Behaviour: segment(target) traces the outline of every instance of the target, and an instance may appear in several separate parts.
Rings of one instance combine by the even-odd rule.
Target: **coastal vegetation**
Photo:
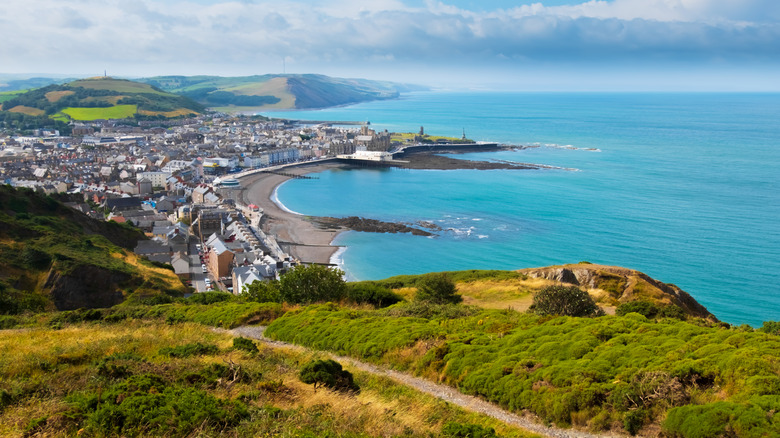
[[[699,319],[684,321],[673,318],[649,319],[635,312],[620,316],[584,317],[544,316],[507,310],[489,310],[459,305],[420,306],[416,303],[405,303],[378,310],[358,310],[332,305],[317,305],[287,313],[272,323],[266,332],[270,337],[365,360],[452,385],[464,393],[479,396],[515,412],[530,411],[549,422],[564,427],[578,427],[595,431],[616,430],[634,434],[659,428],[670,437],[727,436],[772,436],[780,433],[780,422],[773,414],[780,404],[780,372],[776,359],[780,353],[780,337],[745,327],[733,328]]]
[[[298,380],[304,364],[323,359],[314,353],[275,349],[247,340],[256,350],[236,349],[234,336],[199,324],[162,322],[135,319],[118,324],[97,321],[73,323],[56,330],[49,328],[34,328],[23,331],[4,331],[0,343],[0,435],[9,437],[38,436],[124,436],[147,437],[223,436],[370,437],[437,436],[444,427],[466,427],[494,428],[504,437],[527,437],[531,435],[483,416],[467,412],[383,378],[357,371],[351,371],[360,393],[316,389]]]
[[[310,436],[527,436],[522,432],[476,414],[468,414],[403,387],[332,360],[329,352],[420,376],[519,413],[531,412],[547,424],[593,431],[669,437],[763,437],[780,435],[780,322],[766,321],[760,329],[721,323],[685,292],[633,270],[586,263],[512,271],[476,270],[399,276],[377,281],[345,283],[342,272],[319,265],[296,267],[278,281],[253,283],[240,295],[212,291],[183,297],[187,290],[170,269],[141,259],[129,251],[142,234],[127,225],[94,221],[48,196],[0,186],[0,370],[0,436],[161,436],[220,436],[267,435]],[[308,351],[277,350],[225,331],[246,325],[267,325],[267,337],[309,347]]]

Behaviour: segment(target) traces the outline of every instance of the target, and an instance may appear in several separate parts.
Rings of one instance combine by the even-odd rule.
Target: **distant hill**
[[[53,84],[62,84],[76,80],[79,78],[51,77],[30,77],[22,75],[6,75],[0,74],[0,96],[7,92],[20,91],[25,91],[46,86]]]
[[[164,76],[140,79],[139,81],[147,83],[166,91],[183,95],[191,98],[206,106],[223,111],[243,111],[253,109],[306,109],[323,108],[375,100],[397,98],[401,92],[424,90],[428,88],[418,86],[371,80],[334,78],[322,75],[307,74],[303,75],[267,75],[240,77],[198,76]]]
[[[164,92],[148,84],[108,77],[98,77],[78,80],[62,84],[53,84],[21,93],[17,91],[0,94],[2,103],[0,115],[7,125],[15,122],[23,128],[32,125],[40,127],[73,120],[85,121],[103,119],[135,118],[140,119],[163,119],[179,117],[201,113],[206,109],[201,105],[186,97]]]
[[[147,297],[161,294],[181,295],[187,290],[173,271],[156,265],[135,255],[132,250],[138,240],[145,238],[140,231],[117,223],[97,221],[67,207],[53,198],[41,195],[28,189],[14,189],[9,186],[0,186],[0,314],[11,314],[27,311],[106,307],[120,303],[130,296]]]

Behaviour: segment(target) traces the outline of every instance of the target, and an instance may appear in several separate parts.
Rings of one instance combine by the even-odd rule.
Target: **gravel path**
[[[620,435],[610,434],[596,435],[585,432],[549,427],[540,424],[530,416],[521,416],[504,410],[494,405],[476,397],[466,395],[449,386],[435,383],[400,372],[359,361],[352,358],[334,355],[326,352],[321,352],[329,354],[333,359],[369,373],[390,378],[395,381],[468,410],[490,416],[511,425],[516,426],[547,437],[562,438],[578,438],[619,437]],[[271,346],[302,351],[310,351],[310,349],[297,345],[269,339],[264,336],[265,326],[244,326],[228,331],[233,334],[261,341]]]

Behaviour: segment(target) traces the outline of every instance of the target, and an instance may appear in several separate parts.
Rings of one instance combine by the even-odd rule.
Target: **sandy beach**
[[[305,263],[329,264],[332,256],[339,248],[330,244],[341,230],[329,230],[323,229],[311,222],[304,216],[287,212],[283,210],[273,202],[272,197],[277,186],[291,178],[286,176],[267,173],[260,173],[242,178],[241,183],[243,188],[240,194],[242,202],[259,206],[264,211],[264,217],[262,221],[262,230],[268,234],[275,236],[283,250]],[[309,165],[304,165],[286,168],[283,172],[301,175],[344,166],[336,163],[329,164],[316,163]]]
[[[244,204],[254,204],[263,209],[264,214],[262,224],[263,231],[276,237],[283,250],[305,263],[330,264],[332,256],[340,247],[330,245],[335,238],[344,228],[326,228],[313,222],[307,217],[282,210],[272,199],[276,187],[291,178],[287,176],[267,173],[259,173],[241,178],[242,189],[239,196]],[[427,151],[408,154],[405,168],[417,169],[524,169],[537,167],[520,166],[500,163],[463,160],[446,157]],[[301,175],[318,172],[337,167],[348,167],[347,164],[330,162],[305,164],[285,168],[283,172],[290,174]]]

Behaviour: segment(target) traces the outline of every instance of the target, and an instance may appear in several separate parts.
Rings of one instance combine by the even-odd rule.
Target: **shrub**
[[[758,330],[762,332],[771,334],[780,335],[780,321],[765,321],[762,326]]]
[[[486,428],[478,425],[453,422],[448,422],[442,429],[441,433],[443,437],[454,438],[497,438],[498,436],[493,428]]]
[[[199,355],[211,355],[216,354],[219,350],[217,346],[213,344],[204,344],[197,342],[198,343],[187,344],[174,347],[165,347],[160,350],[160,354],[170,356],[170,357],[181,358]]]
[[[317,360],[311,361],[304,365],[301,370],[299,376],[300,380],[305,383],[314,385],[315,391],[318,386],[340,391],[351,392],[359,392],[359,387],[354,383],[352,374],[347,371],[342,369],[342,365],[334,360],[329,359],[327,360]]]
[[[307,304],[315,302],[334,301],[340,301],[344,296],[346,284],[343,278],[344,272],[337,269],[332,269],[319,265],[298,266],[280,277],[279,290],[281,300],[288,303],[300,303]]]
[[[89,435],[106,436],[159,436],[182,437],[191,435],[196,429],[210,426],[222,428],[234,426],[249,416],[246,406],[241,402],[220,400],[202,390],[168,385],[161,377],[151,374],[146,374],[131,377],[107,390],[100,396],[81,393],[70,397],[73,409],[69,416],[85,418],[83,427]]]
[[[462,302],[462,297],[456,293],[456,288],[455,284],[446,274],[440,273],[431,273],[421,276],[416,283],[417,291],[414,297],[415,301],[426,302],[434,304],[456,304]]]
[[[97,374],[100,376],[112,379],[122,379],[133,375],[129,368],[129,364],[133,362],[139,362],[143,361],[140,357],[132,353],[115,353],[102,359],[97,363],[96,368]]]
[[[238,337],[233,339],[233,348],[237,350],[241,350],[246,351],[250,353],[257,353],[259,350],[255,343],[251,340],[247,338],[242,337]]]
[[[247,301],[259,302],[260,303],[275,302],[273,303],[281,302],[281,296],[279,290],[279,282],[275,280],[270,281],[255,281],[252,283],[244,286],[241,292],[241,297]]]
[[[632,436],[637,434],[644,424],[646,416],[646,412],[641,409],[625,412],[623,419],[623,423],[624,427],[628,433]]]
[[[369,304],[378,307],[387,307],[397,303],[403,301],[403,298],[389,289],[370,282],[363,282],[359,283],[351,283],[347,284],[346,293],[347,300],[356,304]]]
[[[655,318],[660,312],[660,308],[652,302],[646,301],[633,301],[629,302],[623,303],[616,307],[616,316],[623,316],[629,313],[638,313],[648,318]]]
[[[575,286],[566,286],[554,285],[545,287],[534,295],[532,304],[529,310],[540,315],[560,315],[578,317],[604,315],[603,310],[598,307],[588,293]]]

